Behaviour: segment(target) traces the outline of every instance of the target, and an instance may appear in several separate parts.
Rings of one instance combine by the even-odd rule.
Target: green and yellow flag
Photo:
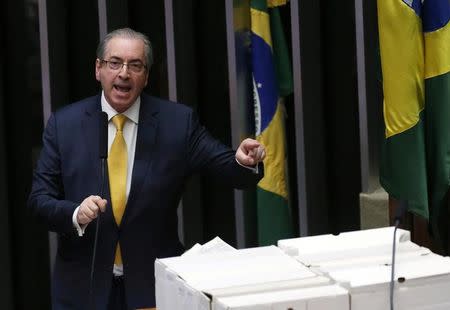
[[[266,145],[265,176],[259,183],[257,189],[257,217],[258,241],[259,245],[276,244],[278,239],[293,237],[293,229],[291,213],[289,208],[288,197],[286,153],[284,119],[284,112],[282,98],[292,92],[292,77],[286,42],[284,36],[278,6],[287,3],[284,1],[251,0],[251,42],[253,85],[255,116],[255,127],[256,139]]]
[[[444,198],[449,187],[450,164],[450,0],[378,0],[379,35],[383,78],[384,104],[385,142],[383,146],[380,179],[382,185],[392,197],[408,202],[410,212],[430,219],[435,236],[442,239],[447,219],[440,216],[446,202]]]

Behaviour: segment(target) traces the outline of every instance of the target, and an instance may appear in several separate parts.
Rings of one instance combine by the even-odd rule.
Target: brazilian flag
[[[382,161],[380,175],[381,184],[392,197],[409,202],[409,211],[430,220],[434,236],[445,242],[446,236],[447,219],[442,212],[447,205],[446,196],[449,187],[450,165],[450,0],[378,0],[378,14],[380,47],[383,78],[385,137],[382,153]]]
[[[259,245],[275,244],[280,239],[293,237],[293,227],[291,214],[288,202],[287,172],[283,101],[282,97],[292,92],[292,77],[286,42],[284,36],[278,6],[287,3],[284,1],[251,0],[251,43],[253,86],[255,118],[255,131],[256,137],[266,148],[266,157],[264,161],[265,169],[265,176],[259,183],[257,187],[257,218],[258,240]]]

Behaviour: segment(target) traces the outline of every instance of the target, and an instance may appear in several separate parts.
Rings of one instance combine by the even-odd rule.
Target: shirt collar
[[[128,119],[132,121],[136,124],[138,124],[139,117],[140,103],[141,101],[139,96],[134,103],[125,111],[121,114],[124,114]],[[102,90],[101,101],[101,105],[102,111],[106,112],[108,116],[108,121],[110,121],[115,115],[119,114],[107,101],[103,91]]]

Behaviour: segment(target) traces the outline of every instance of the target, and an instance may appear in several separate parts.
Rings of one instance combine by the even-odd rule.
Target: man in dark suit
[[[29,206],[37,217],[47,225],[50,230],[58,233],[58,247],[52,283],[52,301],[54,309],[88,309],[91,263],[97,217],[101,212],[93,284],[93,309],[130,309],[154,307],[154,258],[180,255],[184,251],[177,234],[177,207],[187,177],[196,172],[208,173],[222,180],[224,184],[242,188],[256,184],[262,176],[263,146],[253,139],[245,139],[235,152],[211,137],[199,123],[193,111],[188,107],[145,95],[141,92],[146,85],[152,60],[151,45],[145,35],[127,28],[113,31],[99,44],[95,68],[96,77],[103,89],[101,94],[70,105],[52,114],[47,124],[43,138],[43,149],[34,174],[32,190],[29,199]],[[99,156],[99,124],[97,116],[101,110],[108,114],[108,180],[104,197],[99,197],[99,188],[102,172]]]

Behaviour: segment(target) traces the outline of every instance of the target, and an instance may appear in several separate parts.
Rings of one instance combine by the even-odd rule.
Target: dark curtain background
[[[2,5],[0,24],[0,59],[2,59],[0,66],[0,222],[0,243],[2,248],[0,256],[0,265],[5,273],[1,278],[0,300],[2,309],[49,309],[49,263],[48,236],[46,231],[37,225],[26,209],[27,197],[30,189],[33,160],[33,152],[37,143],[36,138],[42,131],[43,125],[40,98],[39,40],[37,28],[37,5],[31,1],[20,1],[6,0]]]
[[[325,9],[322,16],[323,26],[324,103],[325,121],[327,133],[326,137],[327,153],[328,187],[330,195],[329,208],[332,232],[339,232],[359,229],[359,194],[361,190],[359,150],[359,128],[356,57],[356,51],[354,1],[325,1],[321,3]]]
[[[293,104],[287,103],[288,119],[287,123],[288,131],[290,166],[295,168],[295,142],[292,136],[296,125],[301,122],[304,127],[304,143],[307,199],[309,211],[308,218],[308,235],[340,232],[359,229],[359,194],[361,190],[359,144],[358,106],[354,1],[321,1],[299,1],[300,45],[302,82],[303,119],[295,119]],[[298,204],[297,192],[292,193],[294,204]],[[291,189],[295,187],[297,181],[291,177]],[[283,11],[286,20],[289,12]]]

